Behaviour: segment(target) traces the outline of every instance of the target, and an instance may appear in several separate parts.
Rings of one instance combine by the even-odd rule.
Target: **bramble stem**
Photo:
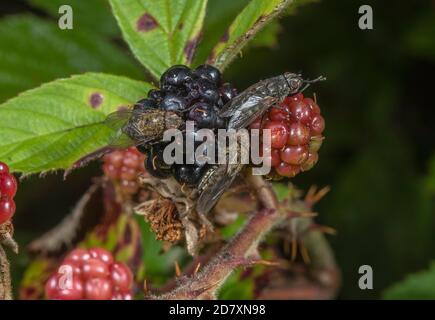
[[[264,180],[261,176],[248,176],[246,180],[249,186],[256,191],[257,195],[262,207],[260,210],[253,214],[246,224],[238,234],[212,258],[204,268],[196,274],[184,277],[179,279],[179,285],[173,290],[160,296],[149,298],[164,299],[214,299],[219,288],[236,267],[252,264],[256,259],[260,259],[257,252],[257,246],[265,234],[274,226],[286,217],[278,210],[278,202],[276,196],[269,183]]]
[[[18,247],[11,235],[13,231],[13,227],[10,221],[0,225],[0,300],[13,300],[12,289],[10,273],[10,265],[5,251],[3,247],[6,246],[10,248],[13,252],[18,253]]]
[[[282,227],[288,226],[289,222],[296,226],[296,232],[301,232],[301,240],[311,261],[308,269],[311,276],[305,280],[304,287],[290,285],[289,287],[278,290],[266,291],[264,298],[269,298],[273,297],[283,299],[287,298],[328,299],[335,297],[340,281],[340,274],[331,249],[323,234],[320,230],[310,230],[312,223],[311,217],[295,217],[289,219],[288,210],[283,210],[271,185],[260,176],[248,175],[246,179],[247,184],[256,194],[260,204],[260,209],[253,214],[240,232],[211,259],[207,259],[208,263],[199,272],[182,276],[177,279],[175,288],[170,291],[158,296],[147,296],[151,299],[216,299],[218,291],[227,278],[237,267],[248,266],[262,262],[258,252],[258,245],[265,235],[273,228],[283,222]],[[313,196],[313,202],[297,200],[295,196],[291,201],[286,204],[286,208],[301,210],[306,213],[316,201]]]

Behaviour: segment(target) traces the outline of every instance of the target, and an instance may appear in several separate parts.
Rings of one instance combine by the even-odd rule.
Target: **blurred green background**
[[[225,78],[241,89],[258,80],[287,71],[302,71],[308,78],[326,74],[328,80],[307,91],[312,95],[314,89],[326,121],[326,140],[321,150],[319,163],[313,170],[297,177],[294,182],[304,190],[314,183],[319,186],[330,185],[332,190],[317,207],[320,222],[336,228],[339,233],[330,239],[343,274],[343,284],[339,297],[344,299],[381,298],[384,289],[411,273],[426,269],[435,255],[435,164],[434,135],[435,110],[433,100],[435,69],[435,1],[424,0],[401,2],[392,0],[386,1],[324,0],[311,2],[299,7],[263,33],[261,41],[251,44],[226,72]],[[57,28],[57,5],[68,1],[48,0],[9,0],[0,2],[0,103],[20,92],[56,78],[89,71],[101,71],[145,80],[147,76],[121,39],[115,22],[103,0],[74,1],[74,30],[62,31]],[[97,164],[72,174],[65,183],[61,174],[51,174],[44,178],[32,177],[21,183],[17,198],[17,212],[15,216],[16,236],[22,246],[54,225],[66,214],[90,183],[90,177],[101,174]],[[206,20],[205,36],[217,38],[247,0],[230,1],[212,0]],[[358,267],[365,264],[372,265],[374,272],[374,289],[362,291],[358,287]],[[371,4],[374,16],[374,30],[358,29],[358,8],[364,4]],[[13,258],[14,279],[16,287],[29,258],[23,249],[18,257]],[[226,12],[226,19],[217,18],[216,12]],[[279,31],[277,39],[273,31]],[[435,289],[435,279],[431,285]]]

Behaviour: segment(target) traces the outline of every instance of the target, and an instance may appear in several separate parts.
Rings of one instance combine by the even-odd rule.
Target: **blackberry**
[[[177,181],[181,184],[185,184],[191,186],[195,186],[200,180],[204,171],[205,166],[191,165],[174,165],[173,168],[174,176]]]
[[[148,98],[153,99],[151,100],[160,101],[162,98],[163,100],[164,95],[162,91],[155,89],[151,89],[148,93]]]
[[[147,98],[136,102],[135,110],[146,112],[149,108],[157,108],[176,113],[186,121],[194,121],[195,130],[203,128],[217,129],[226,127],[226,121],[217,115],[218,109],[234,97],[237,93],[234,87],[228,83],[221,85],[222,81],[220,71],[211,65],[201,65],[193,70],[183,65],[176,65],[169,68],[160,78],[160,89],[153,89],[148,92]],[[199,181],[205,167],[198,164],[185,166],[175,165],[170,166],[164,162],[163,153],[167,143],[159,143],[151,146],[147,144],[137,146],[137,150],[146,156],[144,163],[146,171],[157,178],[167,178],[173,175],[182,183],[193,186]],[[136,172],[128,167],[122,168],[120,164],[107,163],[104,167],[106,175],[118,181],[124,192],[131,193],[136,190],[135,182],[133,178]],[[198,141],[195,145],[195,149],[202,143]],[[183,158],[186,158],[185,149]]]
[[[17,181],[13,175],[9,173],[5,172],[4,173],[0,173],[0,195],[2,196],[6,196],[12,199],[15,195],[17,190]]]
[[[199,66],[194,70],[194,74],[201,78],[205,79],[215,84],[215,86],[220,86],[221,82],[221,75],[220,71],[216,68],[212,66],[207,64],[204,64]]]
[[[156,100],[149,98],[145,98],[147,99],[138,100],[140,101],[136,102],[133,109],[136,110],[143,111],[143,112],[149,109],[154,109],[158,107]]]
[[[233,99],[237,94],[237,90],[229,83],[224,83],[220,89],[220,93],[222,100],[223,104],[224,104]]]
[[[218,90],[215,84],[205,79],[198,79],[197,81],[199,93],[200,98],[205,101],[210,103],[215,104],[217,103],[220,97]]]
[[[2,196],[0,199],[0,225],[6,222],[11,219],[14,214],[16,209],[14,200],[6,196]]]
[[[172,175],[171,166],[164,162],[163,155],[164,149],[166,145],[164,144],[158,144],[151,147],[148,152],[145,163],[145,167],[148,173],[158,178],[166,179]]]
[[[65,300],[132,300],[133,274],[126,264],[119,262],[115,262],[111,253],[103,248],[93,248],[88,250],[79,248],[69,253],[63,261],[56,272],[52,274],[45,286],[45,292],[48,299]],[[69,283],[65,283],[65,269],[73,273],[66,281],[72,281]]]
[[[14,214],[16,210],[15,202],[13,199],[15,196],[17,191],[18,185],[17,181],[13,175],[9,171],[9,167],[4,163],[0,161],[0,225],[6,222],[11,219]]]
[[[318,151],[321,145],[323,139],[322,134],[325,127],[325,123],[323,118],[320,113],[320,109],[316,102],[309,98],[305,98],[302,93],[288,97],[280,104],[271,108],[263,116],[259,118],[250,125],[251,129],[271,129],[271,164],[276,174],[283,177],[293,177],[302,171],[306,171],[312,168],[318,162]]]
[[[182,97],[174,93],[168,93],[162,101],[159,107],[167,111],[182,111],[187,108],[187,103],[185,99]]]
[[[188,119],[195,121],[195,125],[199,128],[208,128],[213,129],[216,125],[217,119],[218,117],[213,106],[207,103],[203,102],[199,102],[194,104],[188,115]]]
[[[162,74],[160,81],[160,86],[162,90],[167,91],[171,91],[172,88],[179,86],[192,79],[192,74],[191,70],[187,66],[181,65],[176,65],[171,67],[166,71]]]
[[[145,173],[144,162],[145,158],[136,148],[132,147],[124,150],[117,150],[106,155],[103,159],[103,171],[106,177],[108,177],[119,189],[124,196],[130,196],[138,192],[139,186],[137,179],[140,173]]]

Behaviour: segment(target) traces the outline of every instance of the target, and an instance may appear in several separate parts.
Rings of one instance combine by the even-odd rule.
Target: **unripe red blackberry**
[[[99,248],[93,248],[88,250],[79,248],[68,254],[57,270],[49,279],[46,284],[45,289],[47,299],[66,300],[132,300],[132,292],[133,276],[128,266],[120,262],[115,262],[111,253],[105,249]],[[71,274],[66,273],[71,272]]]
[[[117,150],[106,155],[103,159],[103,173],[109,178],[119,187],[122,194],[127,196],[135,194],[139,190],[139,185],[137,179],[140,173],[145,172],[144,163],[145,158],[136,148],[132,147],[124,150]]]
[[[18,185],[17,181],[13,175],[9,171],[9,167],[4,163],[0,161],[0,224],[4,223],[11,219],[15,212],[16,208],[15,203],[13,199],[16,194]]]
[[[15,212],[16,208],[14,200],[13,200],[6,196],[0,198],[0,224],[2,224],[6,222],[11,219]]]
[[[323,138],[322,134],[325,127],[325,122],[320,113],[320,109],[316,102],[310,98],[305,98],[302,93],[298,94],[288,97],[280,104],[271,108],[262,116],[254,121],[250,126],[251,129],[271,129],[271,164],[274,171],[270,176],[295,177],[299,172],[309,170],[318,162],[318,151],[321,145]]]

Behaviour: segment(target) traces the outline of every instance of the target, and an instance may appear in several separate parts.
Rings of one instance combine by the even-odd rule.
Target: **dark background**
[[[293,14],[280,20],[282,27],[277,44],[272,48],[253,48],[244,51],[243,57],[236,60],[225,74],[225,78],[241,89],[263,78],[289,71],[301,71],[310,78],[325,74],[329,80],[310,89],[309,93],[315,92],[326,121],[325,142],[320,152],[320,161],[314,169],[297,177],[295,183],[306,190],[311,184],[332,186],[332,191],[317,207],[321,223],[337,228],[338,234],[330,239],[343,274],[343,285],[339,298],[380,298],[386,287],[404,278],[406,274],[425,269],[435,256],[434,217],[435,174],[434,131],[435,112],[433,98],[435,67],[435,1],[373,1],[325,0],[302,6]],[[16,237],[22,245],[57,223],[68,211],[90,183],[90,176],[99,175],[99,167],[95,164],[74,174],[65,182],[60,174],[50,174],[44,178],[32,177],[22,182],[17,196]],[[55,23],[56,21],[43,10],[30,5],[24,1],[0,1],[0,24],[12,14],[31,14]],[[361,291],[358,287],[358,267],[365,264],[372,265],[374,272],[374,290]],[[358,25],[358,7],[363,4],[371,4],[374,14],[374,30],[359,30]],[[0,88],[3,100],[40,83],[65,75],[59,66],[59,74],[49,75],[28,85]],[[23,249],[18,258],[14,258],[14,277],[17,284],[29,259]],[[138,72],[127,75],[142,79],[146,77],[138,64],[129,56]],[[88,70],[112,72],[103,65]],[[113,42],[127,52],[127,47],[120,39]],[[224,3],[216,0],[210,3],[216,10]],[[77,19],[79,14],[93,16],[92,12],[75,12]],[[235,14],[229,12],[227,21]],[[4,35],[0,34],[0,46]]]

